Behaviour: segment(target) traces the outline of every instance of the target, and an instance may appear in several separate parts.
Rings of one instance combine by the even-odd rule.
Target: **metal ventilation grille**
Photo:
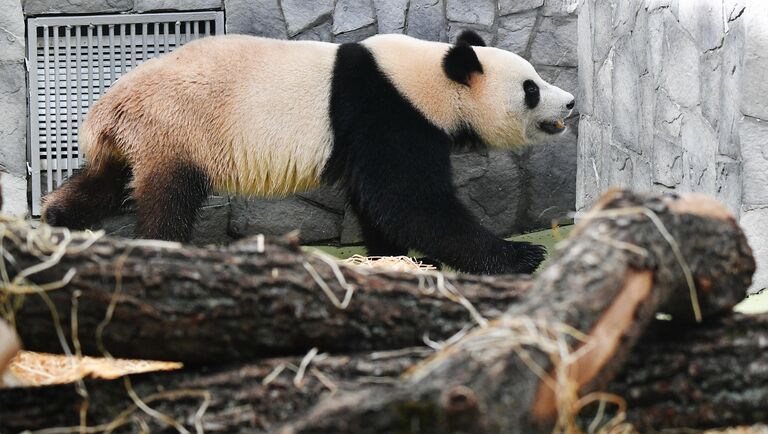
[[[31,169],[32,215],[40,215],[40,198],[55,189],[81,165],[83,156],[79,151],[77,140],[78,127],[88,109],[109,87],[116,80],[141,62],[166,53],[187,42],[204,36],[224,33],[223,12],[190,12],[161,14],[82,16],[32,18],[28,20],[28,50],[29,66],[28,73],[30,125],[29,157]]]

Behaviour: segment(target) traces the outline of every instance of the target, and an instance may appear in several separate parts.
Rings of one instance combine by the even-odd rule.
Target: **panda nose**
[[[569,110],[574,108],[575,104],[575,100],[573,98],[567,105],[566,103],[566,108],[569,109]]]

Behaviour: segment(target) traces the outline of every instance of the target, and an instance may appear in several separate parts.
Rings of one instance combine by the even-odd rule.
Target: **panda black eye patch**
[[[523,87],[525,95],[525,103],[528,108],[531,109],[535,108],[539,103],[540,99],[540,94],[538,85],[534,81],[530,80],[526,80],[523,84]]]

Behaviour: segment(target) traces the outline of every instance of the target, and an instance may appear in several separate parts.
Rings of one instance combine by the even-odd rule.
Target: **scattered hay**
[[[170,362],[84,357],[79,357],[22,351],[14,358],[9,367],[9,371],[16,383],[8,385],[23,386],[39,386],[74,383],[81,379],[92,378],[111,380],[128,375],[159,371],[167,371],[176,370],[182,367],[182,363]]]
[[[437,270],[433,265],[427,264],[410,257],[404,256],[369,256],[355,255],[343,261],[343,263],[359,266],[390,271],[405,272],[422,271]]]
[[[569,377],[569,367],[578,359],[586,354],[594,343],[589,336],[566,324],[525,316],[516,317],[504,316],[489,322],[487,326],[474,328],[444,346],[432,356],[413,366],[403,374],[403,380],[411,382],[419,382],[435,371],[443,368],[442,361],[458,352],[472,353],[477,358],[493,358],[507,350],[512,350],[523,363],[542,381],[550,386],[555,392],[557,416],[552,434],[637,434],[636,428],[626,421],[626,402],[619,396],[607,393],[595,392],[579,397],[579,386]],[[585,432],[578,422],[587,408],[594,405],[598,405],[598,411]],[[531,353],[532,349],[540,351],[548,357],[553,366],[553,375],[535,361]],[[573,351],[570,341],[584,344],[578,349]]]
[[[768,426],[764,425],[756,425],[751,427],[737,427],[728,429],[720,430],[709,430],[703,433],[705,434],[768,434]]]

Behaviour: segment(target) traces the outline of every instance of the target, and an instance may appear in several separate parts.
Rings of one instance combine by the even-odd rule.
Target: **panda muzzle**
[[[563,119],[558,119],[553,122],[540,122],[539,128],[545,132],[551,134],[558,134],[564,131],[566,127],[565,123]]]

